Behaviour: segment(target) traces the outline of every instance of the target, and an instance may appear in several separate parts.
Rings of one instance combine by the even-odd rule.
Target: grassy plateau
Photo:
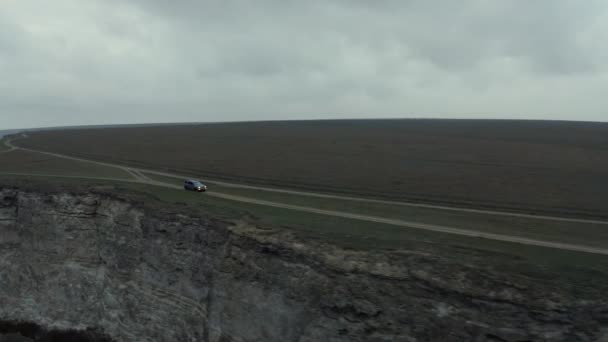
[[[462,120],[347,120],[339,121],[268,122],[176,125],[63,130],[32,132],[28,139],[17,141],[18,145],[105,161],[199,176],[205,179],[216,179],[314,191],[422,202],[584,217],[608,217],[608,184],[605,180],[608,173],[608,124],[573,122]]]
[[[608,185],[604,176],[608,171],[608,125],[586,123],[495,121],[407,120],[378,120],[370,121],[274,122],[105,128],[30,132],[28,138],[16,141],[16,145],[96,160],[197,176],[210,185],[210,191],[294,205],[552,241],[608,248],[608,225],[565,222],[475,213],[467,213],[409,206],[352,201],[238,188],[214,183],[214,179],[246,184],[440,204],[599,219],[608,217]],[[165,210],[169,207],[195,215],[210,215],[230,220],[245,220],[263,228],[289,231],[299,237],[348,248],[370,250],[427,250],[466,262],[471,258],[523,272],[531,265],[550,268],[555,274],[579,281],[600,274],[596,279],[608,279],[608,257],[460,236],[226,200],[201,194],[137,183],[132,175],[121,169],[18,150],[0,154],[0,184],[28,185],[100,190],[126,195],[144,196],[146,205]],[[179,186],[184,180],[148,174],[151,179]],[[17,176],[18,172],[41,176]]]

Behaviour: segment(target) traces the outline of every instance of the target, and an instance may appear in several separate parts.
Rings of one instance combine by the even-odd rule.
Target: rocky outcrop
[[[572,294],[556,285],[550,288],[535,286],[534,279],[464,264],[424,251],[403,251],[390,253],[345,251],[335,247],[297,240],[282,232],[260,229],[245,223],[229,223],[211,218],[152,212],[142,205],[98,193],[48,193],[3,189],[0,193],[0,320],[31,322],[49,329],[92,329],[103,332],[116,341],[480,341],[599,341],[608,331],[608,302]]]

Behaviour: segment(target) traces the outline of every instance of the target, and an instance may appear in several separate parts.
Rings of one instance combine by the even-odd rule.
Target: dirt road
[[[272,207],[331,216],[392,225],[416,229],[501,241],[527,245],[544,247],[597,254],[608,255],[608,249],[598,248],[580,245],[530,239],[522,237],[496,234],[457,228],[372,216],[293,205],[215,192],[209,192],[205,195],[223,199]],[[73,176],[69,178],[100,179],[144,183],[174,189],[183,189],[179,186],[152,180],[141,173],[142,172],[177,178],[191,178],[185,176],[101,162],[68,156],[54,153],[22,148],[12,145],[11,141],[7,141],[7,146],[28,151],[40,153],[61,158],[92,163],[105,166],[120,168],[134,176],[135,180],[128,180],[116,178],[83,177]],[[572,222],[608,224],[604,221],[584,220],[576,219],[497,212],[497,215],[505,215],[547,220],[564,221]],[[301,193],[296,191],[282,190],[281,191],[295,194],[312,195],[319,197],[342,199],[351,199],[346,197],[321,194]],[[15,175],[61,177],[67,176],[49,174],[11,173]],[[484,211],[467,209],[449,208],[449,210],[468,212],[480,212],[492,215],[492,211]],[[355,198],[351,200],[397,204],[401,202],[380,201]],[[239,187],[255,188],[267,190],[266,188],[258,187],[241,186]],[[230,184],[236,188],[240,185]],[[437,205],[438,210],[443,208]],[[425,206],[434,208],[436,206]],[[278,189],[269,189],[273,191]]]
[[[5,140],[4,143],[8,148],[7,150],[2,150],[1,149],[0,154],[5,153],[11,152],[17,149],[14,145],[12,145],[10,140]]]

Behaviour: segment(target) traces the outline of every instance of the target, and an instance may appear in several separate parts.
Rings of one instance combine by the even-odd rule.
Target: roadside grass
[[[131,175],[121,169],[93,164],[94,163],[83,162],[59,158],[38,153],[20,150],[16,150],[9,153],[0,154],[0,173],[17,173],[40,174],[48,174],[70,176],[80,176],[101,177],[127,179],[133,179]]]
[[[322,209],[346,212],[423,223],[509,235],[514,235],[534,239],[583,245],[604,248],[608,248],[608,225],[589,223],[566,222],[485,214],[442,210],[407,206],[323,198],[266,191],[223,186],[209,182],[209,190],[229,194],[260,199],[276,202]],[[179,186],[183,184],[181,179],[144,173],[148,177],[154,180]]]
[[[294,211],[226,200],[207,196],[203,194],[138,183],[103,180],[53,177],[24,177],[0,175],[0,184],[35,186],[37,181],[42,186],[55,186],[59,189],[70,187],[106,192],[137,198],[141,205],[156,212],[179,212],[198,217],[210,216],[226,220],[242,220],[268,231],[288,231],[298,238],[325,244],[332,244],[348,249],[376,252],[387,251],[403,252],[412,251],[428,253],[463,264],[477,264],[535,278],[542,282],[565,282],[582,293],[608,291],[608,256],[562,250],[439,233],[389,225]]]

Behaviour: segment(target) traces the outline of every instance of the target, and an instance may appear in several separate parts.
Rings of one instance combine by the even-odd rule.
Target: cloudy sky
[[[608,121],[608,1],[602,0],[313,0],[289,1],[179,0],[0,0],[0,128],[90,124],[153,122],[385,117],[522,118]]]

